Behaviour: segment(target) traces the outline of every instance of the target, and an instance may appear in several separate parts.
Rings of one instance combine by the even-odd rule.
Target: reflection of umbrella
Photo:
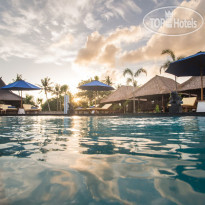
[[[38,87],[22,80],[18,81],[17,81],[13,83],[12,83],[1,88],[1,89],[8,90],[17,90],[19,91],[20,89],[21,93],[21,109],[22,107],[22,90],[28,90],[26,91],[31,90],[38,90],[42,89]]]
[[[201,76],[201,100],[203,100],[203,75],[205,75],[205,52],[199,52],[191,56],[181,59],[170,64],[166,72],[169,73],[173,74],[179,77],[180,76]]]
[[[114,88],[108,85],[103,83],[96,80],[97,81],[93,81],[89,83],[79,86],[80,89],[84,90],[97,91],[95,92],[100,91],[105,91],[114,90]],[[95,99],[95,106],[96,104],[96,97]]]

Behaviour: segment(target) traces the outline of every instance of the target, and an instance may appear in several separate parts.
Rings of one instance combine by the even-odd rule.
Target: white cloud
[[[85,17],[84,21],[83,21],[87,28],[93,30],[98,30],[102,27],[102,23],[98,20],[94,19],[94,17],[92,13],[88,13]]]
[[[120,17],[124,19],[126,19],[126,15],[127,15],[131,12],[141,13],[142,10],[141,9],[134,1],[130,0],[126,0],[126,4],[123,0],[106,0],[105,2],[105,6],[108,10],[108,11],[101,15],[108,20],[109,18],[114,16],[118,18]]]

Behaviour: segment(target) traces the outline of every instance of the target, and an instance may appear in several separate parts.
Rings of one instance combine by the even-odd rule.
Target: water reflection
[[[151,118],[87,117],[45,117],[35,116],[33,117],[0,117],[0,169],[1,173],[0,184],[4,194],[0,195],[0,200],[4,200],[11,204],[93,204],[150,204],[150,200],[154,204],[198,204],[202,204],[205,198],[205,170],[204,117],[163,118]]]

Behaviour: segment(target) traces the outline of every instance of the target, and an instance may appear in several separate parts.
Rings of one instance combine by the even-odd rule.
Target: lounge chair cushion
[[[197,97],[190,97],[186,98],[183,98],[182,100],[183,102],[182,107],[194,107],[196,105]]]

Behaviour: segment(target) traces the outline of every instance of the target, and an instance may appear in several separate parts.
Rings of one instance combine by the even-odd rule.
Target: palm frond
[[[128,68],[126,68],[123,73],[124,78],[126,75],[130,75],[132,78],[134,76],[132,71]]]
[[[185,58],[185,56],[181,56],[177,57],[177,61],[178,60]]]
[[[166,54],[170,56],[174,62],[176,58],[174,52],[170,49],[164,49],[161,54],[162,55]]]
[[[147,71],[145,69],[141,68],[139,69],[135,72],[134,76],[137,77],[142,73],[145,73],[147,76]]]
[[[160,75],[162,70],[163,68],[164,70],[168,68],[171,62],[171,60],[170,62],[169,60],[165,62],[160,68]]]
[[[133,82],[131,78],[127,78],[127,85],[128,85]]]

